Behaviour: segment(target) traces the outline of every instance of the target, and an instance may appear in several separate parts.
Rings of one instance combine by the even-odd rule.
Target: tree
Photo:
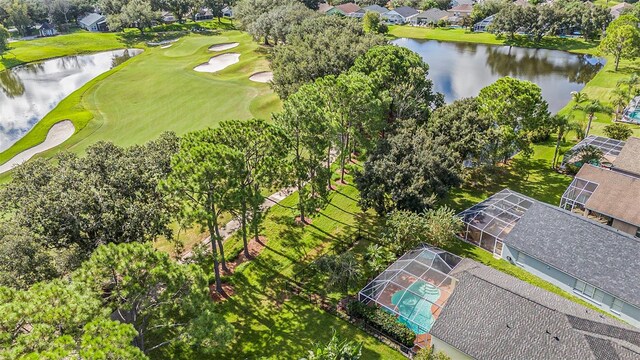
[[[97,294],[78,284],[60,280],[39,283],[26,290],[16,290],[0,286],[0,358],[6,359],[29,358],[58,358],[146,359],[143,353],[132,344],[132,339],[137,335],[135,330],[131,325],[109,320],[108,308],[103,307],[101,299]]]
[[[614,123],[608,125],[604,127],[604,131],[607,137],[614,139],[626,141],[630,137],[633,135],[633,131],[630,127],[620,123]]]
[[[368,157],[364,165],[364,171],[356,175],[356,184],[361,193],[360,205],[364,208],[373,208],[380,214],[385,214],[394,209],[419,212],[432,207],[436,199],[446,194],[449,189],[460,182],[460,165],[462,160],[459,156],[448,149],[447,144],[442,144],[430,137],[425,129],[416,125],[414,121],[406,120],[396,131],[387,138],[379,140],[378,144]]]
[[[48,248],[65,249],[75,252],[73,264],[80,264],[98,245],[110,243],[142,242],[156,239],[160,235],[170,238],[171,211],[157,184],[170,173],[170,160],[177,147],[178,141],[175,134],[165,133],[158,139],[141,146],[135,146],[124,149],[110,143],[100,142],[87,148],[85,157],[81,158],[74,154],[61,153],[52,161],[41,160],[31,161],[15,169],[12,181],[0,191],[0,206],[3,210],[3,214],[41,240]]]
[[[206,353],[214,350],[215,346],[224,346],[232,337],[232,330],[221,315],[216,313],[215,305],[210,298],[207,277],[201,268],[196,265],[181,265],[170,259],[168,254],[156,250],[149,244],[112,244],[101,246],[73,277],[73,281],[94,292],[116,320],[133,326],[137,334],[133,339],[133,345],[149,356],[154,358],[170,356],[175,348],[191,349],[199,353]]]
[[[8,42],[10,35],[6,28],[1,24],[0,25],[0,58],[4,58],[4,53],[9,49]]]
[[[162,0],[163,8],[171,12],[175,17],[178,22],[183,22],[186,15],[195,7],[199,0]]]
[[[246,121],[230,121],[222,122],[219,128],[214,131],[214,137],[218,142],[227,146],[240,154],[243,164],[241,171],[237,175],[240,179],[238,183],[238,200],[239,208],[233,210],[240,211],[241,221],[241,228],[245,257],[250,258],[247,239],[247,221],[250,220],[250,226],[255,240],[259,241],[259,226],[263,218],[261,207],[265,200],[261,190],[277,188],[284,184],[283,178],[286,171],[285,167],[288,148],[288,139],[283,130],[260,119],[253,119]]]
[[[615,66],[614,70],[617,71],[619,67],[619,63],[621,59],[632,59],[638,57],[640,54],[640,30],[638,30],[637,25],[632,26],[624,24],[626,25],[609,26],[606,35],[600,43],[599,48],[603,53],[614,56],[615,60]]]
[[[225,4],[224,0],[204,0],[203,5],[208,8],[211,12],[213,17],[216,17],[220,23],[222,16],[223,18],[223,13],[222,11],[225,6]]]
[[[488,157],[494,164],[500,160],[505,161],[518,151],[522,151],[526,156],[532,152],[530,134],[536,131],[550,127],[548,121],[549,116],[547,103],[542,97],[540,88],[531,82],[519,80],[509,77],[505,77],[498,80],[493,84],[482,89],[478,97],[480,114],[487,117],[494,125],[488,146]]]
[[[420,349],[414,358],[414,360],[451,360],[451,358],[442,352],[435,352],[435,351],[432,346],[427,348],[424,348]]]
[[[154,21],[157,17],[156,12],[152,10],[151,3],[147,0],[127,0],[120,10],[115,14],[108,15],[109,25],[112,29],[123,29],[129,27],[135,27],[144,35],[144,29],[152,26]]]
[[[222,261],[222,267],[226,271],[223,243],[219,229],[219,218],[222,213],[234,209],[237,203],[239,184],[241,180],[239,175],[243,172],[243,163],[242,154],[227,146],[217,143],[216,133],[211,128],[189,133],[182,138],[179,151],[173,158],[171,162],[172,171],[163,186],[165,190],[169,193],[180,210],[179,217],[187,223],[196,223],[207,229],[209,233],[214,263],[214,270],[217,293],[223,293],[218,258],[219,253]]]
[[[312,10],[318,10],[319,8],[319,6],[320,0],[300,0],[306,7]]]
[[[275,122],[289,135],[291,142],[290,168],[292,168],[290,181],[298,190],[298,209],[301,223],[306,222],[306,215],[320,206],[326,199],[328,193],[326,184],[330,181],[330,170],[323,166],[324,160],[331,145],[331,139],[327,136],[330,126],[321,109],[321,99],[314,82],[303,86],[283,103],[283,112],[274,115]]]
[[[490,27],[491,32],[498,34],[507,34],[507,38],[511,40],[515,39],[515,33],[522,27],[524,14],[523,11],[523,7],[515,4],[511,4],[501,9],[495,16],[494,20]]]
[[[612,105],[616,107],[615,112],[615,120],[618,120],[618,117],[622,114],[622,110],[626,107],[630,98],[626,91],[619,87],[621,83],[618,83],[618,87],[611,92],[612,97],[611,100]]]
[[[346,252],[339,255],[325,255],[317,259],[315,263],[319,270],[328,275],[326,286],[327,289],[336,289],[347,295],[350,288],[358,285],[360,280],[362,279],[362,271],[358,260],[352,252]]]
[[[427,124],[427,130],[432,137],[437,139],[442,143],[447,143],[450,150],[458,154],[462,160],[469,160],[476,164],[484,162],[483,156],[487,145],[493,124],[489,118],[480,113],[479,103],[476,98],[467,98],[454,101],[453,103],[441,107],[435,110],[432,115]]]
[[[363,28],[365,33],[378,33],[383,34],[387,32],[388,30],[387,26],[383,23],[380,14],[376,12],[370,11],[366,12],[363,18]]]
[[[68,15],[71,10],[71,4],[69,0],[53,0],[50,4],[49,12],[54,16],[57,14],[61,14],[64,19],[64,23],[66,24],[69,22],[68,17]]]
[[[341,341],[338,337],[336,331],[334,330],[331,340],[326,344],[315,344],[315,349],[307,351],[309,355],[299,360],[357,360],[361,358],[362,344],[347,339]]]
[[[272,86],[276,92],[283,100],[292,94],[303,84],[327,75],[338,75],[347,70],[352,66],[356,58],[364,53],[373,46],[383,44],[385,40],[378,34],[365,34],[360,23],[355,19],[332,16],[322,16],[317,18],[307,19],[299,25],[293,26],[287,38],[286,43],[276,46],[273,50],[273,55],[271,65],[274,75]]]
[[[479,22],[486,18],[499,12],[505,7],[512,3],[511,1],[505,0],[487,0],[474,4],[471,15],[472,23],[474,24]]]
[[[575,105],[574,108],[575,109],[583,111],[588,117],[588,123],[586,128],[584,132],[585,137],[589,135],[591,125],[596,113],[610,113],[611,109],[603,104],[598,100],[593,100],[585,105]]]
[[[7,23],[14,26],[18,31],[21,36],[26,36],[30,33],[30,29],[33,22],[28,13],[28,8],[27,3],[21,0],[13,0],[8,2],[8,5],[4,8],[8,15]]]
[[[563,115],[555,115],[551,118],[551,122],[557,130],[556,144],[552,161],[552,168],[556,168],[559,155],[560,148],[561,142],[569,131],[574,131],[578,134],[582,132],[582,126],[578,123],[573,121],[569,116]]]
[[[427,78],[429,68],[419,55],[408,49],[398,46],[387,45],[373,47],[364,54],[357,58],[354,65],[349,71],[363,73],[371,79],[375,91],[382,100],[387,104],[386,115],[386,121],[390,127],[397,119],[409,118],[420,119],[428,119],[432,108],[440,107],[444,102],[441,95],[433,93],[433,82]]]

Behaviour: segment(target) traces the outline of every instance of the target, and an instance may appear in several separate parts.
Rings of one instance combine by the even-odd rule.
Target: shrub
[[[633,130],[629,126],[619,123],[614,123],[604,127],[604,132],[608,137],[613,139],[626,141],[630,137],[633,135]]]
[[[350,316],[364,320],[366,323],[407,347],[413,347],[416,335],[405,325],[399,322],[395,316],[379,308],[368,306],[358,301],[353,300],[347,304],[347,312]]]

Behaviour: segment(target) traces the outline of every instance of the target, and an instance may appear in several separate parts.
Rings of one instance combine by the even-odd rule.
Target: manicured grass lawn
[[[64,100],[37,124],[31,132],[9,149],[0,155],[0,164],[16,154],[43,141],[50,127],[61,120],[70,119],[76,127],[76,134],[64,144],[41,155],[47,157],[63,148],[79,154],[88,146],[98,141],[111,141],[118,145],[125,146],[142,143],[154,138],[164,131],[173,131],[179,134],[215,125],[224,120],[257,117],[267,118],[281,106],[279,100],[266,84],[255,83],[248,79],[252,73],[269,69],[266,55],[248,34],[237,31],[227,31],[214,36],[192,35],[184,37],[168,49],[150,48],[122,65],[93,80]],[[213,56],[219,54],[208,51],[208,47],[214,43],[239,42],[240,46],[227,51],[241,54],[239,62],[217,73],[196,73],[192,67],[207,61]]]
[[[285,290],[285,284],[304,264],[328,249],[332,245],[353,234],[357,227],[359,209],[356,202],[358,192],[353,186],[345,185],[332,194],[331,202],[320,214],[313,218],[312,224],[304,228],[294,225],[297,192],[270,210],[264,224],[262,233],[268,238],[267,248],[255,259],[238,267],[236,273],[229,279],[234,285],[236,294],[220,305],[220,310],[236,328],[235,340],[229,349],[219,354],[219,358],[232,359],[275,358],[296,359],[306,355],[313,343],[329,341],[334,328],[342,337],[364,342],[363,359],[403,359],[402,355],[351,325]],[[229,244],[226,250],[228,253],[233,245]]]
[[[456,28],[433,28],[410,26],[396,26],[389,26],[389,36],[396,38],[408,38],[454,42],[461,42],[478,43],[492,45],[511,45],[519,47],[542,48],[557,50],[562,50],[580,53],[594,53],[597,43],[593,42],[588,42],[581,39],[574,39],[554,37],[545,37],[538,44],[523,36],[516,36],[516,40],[508,40],[503,37],[498,37],[493,34],[484,32],[472,32],[466,29]]]

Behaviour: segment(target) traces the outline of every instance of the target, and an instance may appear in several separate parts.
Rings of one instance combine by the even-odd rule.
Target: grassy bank
[[[179,134],[215,125],[222,120],[256,117],[266,118],[281,105],[267,84],[254,83],[248,79],[252,73],[269,69],[266,55],[247,34],[237,31],[228,31],[217,35],[191,35],[184,37],[167,49],[151,48],[120,66],[94,79],[65,99],[39,122],[26,136],[0,155],[0,163],[5,162],[16,154],[43,141],[52,125],[64,119],[70,119],[76,127],[76,134],[61,146],[45,152],[40,156],[48,156],[62,149],[80,153],[89,145],[102,140],[125,146],[142,143],[154,138],[164,131],[173,131]],[[240,42],[239,46],[227,51],[241,54],[239,62],[217,73],[198,73],[192,70],[197,65],[205,62],[218,53],[207,51],[213,43]]]
[[[126,45],[118,35],[114,33],[95,33],[84,31],[78,31],[71,34],[10,43],[8,50],[0,60],[0,71],[15,66],[31,62],[52,58],[64,56],[98,52],[116,49],[124,48]]]

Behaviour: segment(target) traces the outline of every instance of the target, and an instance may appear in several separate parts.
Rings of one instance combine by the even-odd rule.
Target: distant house
[[[364,13],[361,8],[357,5],[353,3],[344,3],[336,6],[326,11],[326,14],[333,15],[340,15],[350,17],[363,17]]]
[[[325,14],[329,11],[335,7],[327,3],[321,3],[320,2],[318,11],[321,13],[325,13]]]
[[[442,20],[446,20],[449,18],[450,14],[446,11],[435,8],[433,8],[422,12],[413,18],[414,19],[413,23],[419,25],[436,25]]]
[[[173,13],[171,12],[165,11],[161,13],[161,19],[163,23],[168,24],[175,23],[177,20]]]
[[[234,16],[233,8],[229,6],[225,6],[222,10],[222,13],[223,17],[231,18],[235,17]]]
[[[45,37],[49,36],[53,36],[57,34],[57,32],[55,29],[54,25],[48,22],[44,22],[38,27],[37,27],[40,36]]]
[[[195,15],[195,19],[196,21],[201,20],[207,20],[212,19],[214,18],[213,14],[211,10],[207,8],[202,8],[204,9],[200,9]]]
[[[78,21],[79,26],[84,29],[93,32],[104,31],[108,31],[107,23],[105,16],[101,15],[97,13],[90,13]]]
[[[463,17],[469,17],[471,14],[473,9],[473,5],[465,4],[461,5],[455,6],[448,10],[447,11],[453,16],[462,18]]]
[[[393,24],[404,24],[412,21],[420,12],[415,9],[407,6],[403,6],[390,10],[382,15],[383,19],[388,23]]]
[[[473,0],[454,0],[451,2],[451,6],[454,7],[462,5],[472,5],[472,6],[477,2]],[[477,1],[479,2],[481,2],[482,1]]]
[[[615,19],[616,19],[622,15],[626,12],[631,10],[635,7],[633,5],[625,2],[616,5],[610,8],[610,13],[614,20]]]
[[[546,204],[513,191],[505,189],[457,215],[462,220],[464,229],[459,237],[490,252],[496,257],[506,260],[570,293],[575,294],[603,310],[619,317],[636,327],[640,327],[640,282],[638,276],[640,272],[640,239],[564,209]]]
[[[375,12],[381,15],[389,11],[390,10],[386,8],[378,5],[371,5],[366,7],[365,7],[361,10],[364,10],[366,14],[366,12]]]
[[[493,22],[495,15],[492,15],[488,17],[479,22],[474,25],[474,31],[477,32],[484,32],[488,31],[488,29]]]

